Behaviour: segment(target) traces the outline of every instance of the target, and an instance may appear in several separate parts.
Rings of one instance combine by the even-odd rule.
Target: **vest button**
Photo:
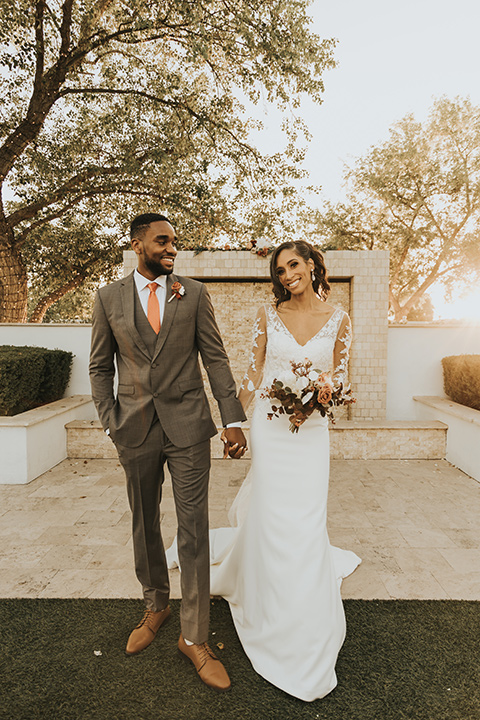
[[[156,363],[152,363],[151,366],[151,368],[156,368],[157,366],[157,364]]]

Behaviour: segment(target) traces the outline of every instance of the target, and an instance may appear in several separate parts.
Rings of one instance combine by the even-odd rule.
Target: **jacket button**
[[[154,394],[153,392],[153,397],[156,398],[158,397],[158,393],[156,391]]]
[[[152,363],[151,366],[151,368],[156,368],[157,366],[157,364],[156,363]]]

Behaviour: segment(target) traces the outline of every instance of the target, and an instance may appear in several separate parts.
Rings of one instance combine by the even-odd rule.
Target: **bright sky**
[[[313,135],[305,164],[310,173],[310,183],[323,186],[321,198],[336,201],[343,199],[342,177],[344,165],[387,137],[389,126],[412,111],[417,119],[425,120],[434,97],[445,95],[451,97],[468,95],[473,102],[480,105],[480,2],[475,0],[360,0],[313,0],[314,31],[322,37],[336,37],[338,42],[335,54],[338,66],[324,75],[325,88],[324,101],[320,107],[306,101],[301,112]],[[444,303],[442,288],[435,288],[431,293],[439,317],[472,317],[480,319],[480,291],[473,297]],[[278,149],[274,130],[279,118],[272,115],[266,122],[268,130],[256,141],[265,152]]]
[[[342,181],[344,163],[364,154],[369,147],[387,138],[389,126],[412,111],[419,120],[425,119],[434,98],[445,94],[451,97],[469,95],[474,103],[480,104],[480,44],[479,40],[480,3],[476,0],[404,0],[400,3],[389,0],[314,0],[311,7],[315,32],[322,37],[335,37],[338,42],[335,52],[337,67],[324,74],[325,92],[321,107],[305,100],[300,113],[313,135],[305,164],[313,184],[322,186],[324,197],[334,201],[343,198]],[[267,126],[257,141],[264,151],[278,151],[280,115],[271,112],[266,116],[257,108],[258,115]]]

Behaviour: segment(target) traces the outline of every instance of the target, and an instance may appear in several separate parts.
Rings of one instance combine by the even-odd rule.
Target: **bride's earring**
[[[286,287],[283,287],[283,292],[286,296],[288,293],[288,292]]]
[[[315,280],[316,278],[313,267],[311,270],[311,278],[312,284]]]

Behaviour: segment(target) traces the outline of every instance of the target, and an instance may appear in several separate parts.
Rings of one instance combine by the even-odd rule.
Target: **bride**
[[[256,391],[281,378],[287,383],[292,361],[303,364],[307,358],[315,369],[332,372],[334,379],[345,383],[351,334],[349,315],[325,302],[330,289],[322,254],[305,241],[281,243],[272,254],[270,268],[276,305],[259,308],[255,324],[252,357],[238,396],[245,410],[257,394],[250,435],[252,462],[250,471],[232,506],[229,517],[233,527],[211,530],[211,594],[224,597],[228,601],[240,641],[255,670],[268,681],[295,697],[308,701],[323,697],[336,687],[335,663],[345,636],[345,618],[339,587],[342,578],[353,572],[361,560],[353,553],[330,546],[326,525],[329,470],[328,420],[315,411],[300,427],[298,433],[290,432],[288,414],[268,419],[271,403]],[[170,566],[174,564],[170,551]]]

